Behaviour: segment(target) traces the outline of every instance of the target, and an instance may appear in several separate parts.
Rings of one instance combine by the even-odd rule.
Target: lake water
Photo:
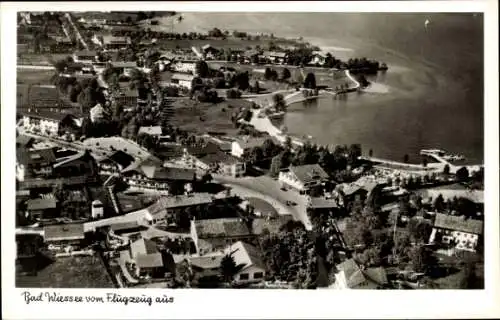
[[[481,14],[441,13],[420,14],[390,13],[285,13],[279,14],[257,13],[189,13],[183,15],[183,22],[175,26],[176,31],[205,31],[215,27],[222,29],[272,33],[279,36],[304,37],[312,43],[328,48],[334,56],[344,59],[351,57],[366,57],[386,62],[390,68],[388,72],[371,79],[380,93],[349,94],[347,100],[320,99],[314,104],[306,106],[300,103],[292,106],[284,121],[290,133],[301,136],[310,134],[317,143],[330,145],[360,143],[365,153],[372,148],[374,156],[401,161],[406,153],[414,160],[419,161],[418,150],[425,148],[440,148],[466,156],[469,163],[483,163],[483,18]],[[430,20],[427,29],[423,26],[426,19]]]

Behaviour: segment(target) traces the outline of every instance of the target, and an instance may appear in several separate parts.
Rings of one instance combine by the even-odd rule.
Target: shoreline
[[[254,129],[260,132],[264,132],[275,138],[282,143],[285,143],[288,137],[290,137],[293,145],[301,146],[305,144],[304,140],[285,133],[274,125],[271,119],[266,115],[259,117],[263,111],[267,109],[270,106],[264,106],[261,101],[252,100],[251,98],[259,98],[264,96],[271,97],[275,94],[287,92],[292,90],[279,90],[272,93],[266,94],[262,96],[257,96],[247,97],[246,100],[253,102],[260,106],[258,112],[254,111],[248,124],[252,125]],[[291,99],[298,95],[302,95],[303,90],[309,90],[302,88],[298,91],[292,92],[284,96],[286,108],[292,104],[303,102],[308,100],[320,98],[322,93],[328,93],[335,96],[339,93],[324,90],[320,90],[320,95],[308,97],[303,97],[295,101],[290,102]],[[350,74],[349,70],[343,70],[346,76],[354,85],[345,90],[347,93],[357,91],[361,86],[359,82]]]

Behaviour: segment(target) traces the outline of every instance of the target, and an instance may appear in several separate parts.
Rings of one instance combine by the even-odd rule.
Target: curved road
[[[291,214],[294,218],[294,219],[302,222],[307,230],[312,230],[312,225],[307,215],[307,200],[306,196],[300,195],[296,192],[292,190],[284,191],[280,189],[279,183],[275,180],[267,176],[253,177],[235,178],[218,175],[213,175],[214,181],[221,183],[230,187],[233,193],[243,198],[254,197],[259,198],[270,203],[280,214]],[[285,202],[290,201],[297,203],[293,206],[287,206]]]

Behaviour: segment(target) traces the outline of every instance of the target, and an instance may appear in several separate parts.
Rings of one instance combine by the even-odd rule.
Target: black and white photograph
[[[21,5],[15,12],[16,25],[9,28],[17,46],[1,49],[15,54],[15,74],[10,74],[8,90],[2,81],[2,119],[6,108],[11,109],[8,119],[10,149],[4,148],[6,136],[2,127],[2,174],[10,167],[9,186],[16,200],[7,197],[2,176],[2,200],[12,203],[9,211],[2,210],[2,231],[8,227],[13,258],[9,258],[16,290],[103,289],[126,296],[122,289],[138,289],[141,295],[161,288],[173,296],[185,289],[199,289],[211,296],[213,289],[239,289],[320,290],[322,295],[350,289],[377,291],[454,290],[481,292],[490,284],[498,270],[498,252],[498,225],[498,190],[489,190],[484,178],[491,177],[498,188],[498,140],[486,145],[485,134],[489,108],[495,108],[491,139],[498,139],[498,102],[486,108],[485,65],[485,11],[392,12],[364,11],[335,12],[335,8],[316,12],[279,10],[286,2],[279,2],[271,12],[253,12],[249,2],[233,12],[225,10],[183,10],[166,2],[120,11],[120,6],[94,2],[89,10],[84,5],[28,10]],[[3,96],[8,92],[17,97],[6,105]],[[495,153],[497,163],[487,162],[486,153]],[[119,299],[106,294],[101,302]],[[3,158],[9,152],[13,157],[6,165]]]

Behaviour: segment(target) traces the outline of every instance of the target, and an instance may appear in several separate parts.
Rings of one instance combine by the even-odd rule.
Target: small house
[[[132,164],[136,160],[132,156],[120,150],[118,150],[110,155],[104,157],[97,160],[100,174],[117,174]]]
[[[310,63],[314,65],[324,65],[326,60],[327,56],[326,54],[320,51],[313,51],[312,55],[312,59]]]
[[[107,36],[103,36],[103,40],[102,43],[104,48],[108,50],[124,49],[131,45],[131,38],[129,37],[123,37]]]
[[[245,284],[261,282],[263,281],[266,273],[266,266],[262,258],[262,253],[254,246],[242,241],[238,241],[228,247],[225,251],[225,253],[232,256],[237,266],[243,266],[234,276],[234,284]]]
[[[92,156],[89,151],[83,151],[68,157],[58,163],[54,164],[54,174],[56,177],[65,178],[77,176],[88,176],[92,177],[98,175],[98,169],[97,164],[95,160]]]
[[[92,50],[82,50],[80,51],[76,51],[73,55],[73,61],[78,63],[91,64],[97,60],[97,52]]]
[[[387,275],[384,268],[380,267],[376,268],[365,268],[359,265],[352,259],[349,259],[339,264],[336,267],[338,271],[335,275],[335,281],[331,288],[336,289],[383,289],[388,283]]]
[[[271,51],[266,51],[262,54],[264,58],[274,64],[284,64],[286,60],[287,56],[287,53],[285,52]]]
[[[57,200],[53,197],[49,197],[47,198],[43,198],[31,199],[27,201],[27,212],[30,217],[35,220],[41,219],[52,218],[56,216]]]
[[[77,224],[65,224],[46,226],[44,229],[44,238],[45,242],[48,246],[48,249],[58,251],[67,250],[65,251],[79,250],[85,247],[86,244],[83,223]]]
[[[172,256],[165,252],[160,252],[155,242],[148,239],[140,238],[130,244],[130,257],[134,260],[136,267],[136,276],[143,277],[147,276],[153,278],[165,278],[170,271],[169,265],[174,262]]]
[[[33,150],[28,150],[24,148],[17,148],[16,151],[17,155],[16,168],[16,178],[20,181],[30,178],[45,178],[50,177],[53,173],[53,166],[56,162],[56,156],[53,148]]]
[[[219,52],[219,50],[209,44],[207,44],[202,47],[203,54],[206,59],[214,59]]]
[[[222,250],[229,245],[239,241],[251,241],[261,234],[266,233],[275,234],[279,232],[284,225],[293,220],[293,217],[288,215],[281,215],[274,218],[257,218],[247,221],[240,218],[224,218],[200,220],[195,219],[191,221],[191,235],[196,247],[197,253],[201,255]]]
[[[138,107],[139,97],[139,93],[138,89],[132,90],[128,88],[123,88],[118,92],[114,92],[111,99],[117,104],[123,106],[124,110],[126,111],[130,111],[135,109]]]
[[[263,137],[253,137],[247,136],[247,137],[235,139],[232,143],[231,148],[231,154],[236,157],[238,158],[242,158],[243,157],[245,153],[249,152],[253,148],[262,146],[264,142],[265,142],[267,138]]]
[[[132,61],[114,61],[116,62],[111,62],[111,68],[117,70],[122,74],[127,77],[130,77],[133,71],[134,70],[138,68],[137,63],[138,62]]]
[[[92,201],[91,210],[91,215],[93,219],[98,219],[103,218],[104,214],[104,206],[102,202],[100,200],[96,199],[97,200]]]
[[[205,193],[194,193],[196,194],[183,195],[169,196],[161,197],[158,201],[147,208],[149,214],[146,218],[153,224],[166,221],[168,217],[174,214],[179,210],[183,210],[190,207],[206,208],[210,204],[214,201],[212,195]]]
[[[192,86],[192,82],[194,78],[194,76],[189,74],[176,73],[172,75],[171,79],[171,83],[172,85],[184,88],[191,90]]]

